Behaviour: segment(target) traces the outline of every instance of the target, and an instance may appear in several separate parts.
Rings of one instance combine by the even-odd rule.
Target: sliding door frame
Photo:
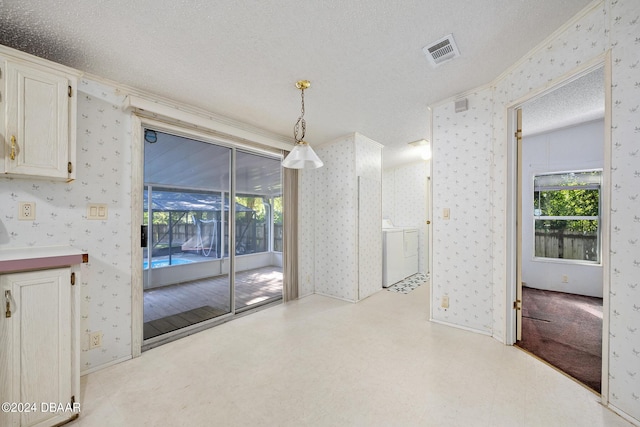
[[[172,124],[152,118],[132,114],[132,121],[131,202],[131,274],[131,290],[132,294],[131,319],[132,325],[131,350],[133,358],[141,356],[143,348],[151,348],[165,343],[177,336],[194,333],[225,322],[237,317],[235,303],[235,249],[235,228],[230,225],[235,222],[236,179],[232,177],[230,185],[229,223],[225,225],[229,228],[229,255],[230,312],[207,321],[195,324],[160,336],[156,339],[152,338],[145,343],[143,337],[144,315],[143,254],[141,243],[141,226],[143,222],[144,158],[144,129],[149,128],[157,131],[206,143],[213,144],[231,149],[230,175],[235,174],[236,160],[236,153],[238,149],[247,152],[274,158],[281,156],[281,150],[275,148],[269,149],[263,149],[193,129]]]

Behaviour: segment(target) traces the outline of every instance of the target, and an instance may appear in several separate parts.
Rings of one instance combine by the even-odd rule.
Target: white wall
[[[299,219],[300,247],[299,284],[302,296],[315,293],[355,302],[368,296],[382,288],[381,188],[381,169],[382,149],[379,144],[359,134],[355,133],[317,147],[316,152],[325,164],[322,168],[313,170],[302,170],[300,182],[301,208]],[[359,201],[359,176],[364,182],[362,189],[366,195]]]
[[[491,90],[486,88],[467,95],[469,110],[457,114],[452,101],[433,110],[432,170],[433,190],[433,227],[432,316],[434,320],[458,325],[489,334],[493,323],[491,308],[492,292],[491,278],[493,265],[490,255],[492,251],[491,174],[491,123],[492,117]],[[444,295],[449,296],[450,309],[440,307]],[[451,219],[443,219],[444,209],[449,209]]]
[[[357,217],[358,211],[356,167],[355,162],[355,146],[352,135],[327,143],[315,150],[324,163],[324,167],[310,171],[303,170],[301,174],[311,173],[315,176],[313,205],[316,219],[312,225],[315,237],[314,265],[314,292],[351,301],[357,301],[358,264],[357,259]]]
[[[382,217],[391,220],[393,224],[399,227],[406,227],[419,228],[419,272],[428,273],[428,227],[426,223],[428,216],[428,181],[430,174],[430,165],[426,160],[384,170],[382,178]]]
[[[533,175],[550,172],[562,172],[574,170],[599,169],[603,167],[604,133],[604,120],[599,120],[523,138],[523,245],[522,268],[523,280],[529,287],[597,297],[602,297],[602,265],[573,263],[564,261],[534,259],[533,242],[534,229],[533,214]],[[526,130],[526,105],[523,109],[523,130]],[[562,275],[568,276],[568,283],[563,283]]]
[[[359,301],[377,292],[382,289],[382,270],[383,266],[382,253],[382,237],[380,229],[382,204],[382,145],[360,134],[354,134],[355,142],[355,149],[356,173],[358,181],[358,298]]]
[[[639,371],[640,329],[636,327],[640,322],[640,227],[640,151],[637,146],[640,118],[638,65],[640,60],[637,37],[640,32],[640,3],[636,0],[607,0],[596,4],[578,15],[508,70],[487,88],[480,89],[469,100],[479,110],[491,110],[491,121],[454,120],[451,112],[455,98],[433,106],[434,151],[432,176],[434,191],[434,247],[433,261],[439,270],[431,276],[435,297],[447,293],[460,294],[462,303],[453,300],[449,311],[455,313],[446,317],[436,306],[439,302],[436,298],[432,301],[434,317],[462,327],[488,323],[482,330],[501,340],[506,338],[507,292],[507,189],[508,145],[511,139],[507,131],[507,107],[538,90],[542,90],[555,80],[569,75],[588,61],[597,60],[610,48],[612,60],[612,95],[611,152],[611,174],[609,178],[611,193],[611,228],[603,231],[611,236],[610,265],[605,275],[610,278],[610,308],[605,317],[609,319],[609,388],[606,397],[612,406],[640,421],[640,375]],[[459,200],[468,210],[489,216],[489,221],[480,220],[481,230],[477,238],[488,243],[475,243],[476,236],[470,237],[463,221],[460,225],[436,220],[441,207]],[[458,270],[470,259],[489,268],[489,274],[482,273],[472,287],[466,277],[456,277]],[[476,155],[480,168],[455,167],[457,173],[470,175],[466,186],[452,184],[455,174],[447,172],[453,163],[468,160]],[[466,240],[474,249],[471,253],[459,250]],[[479,193],[490,198],[486,204],[474,196]]]

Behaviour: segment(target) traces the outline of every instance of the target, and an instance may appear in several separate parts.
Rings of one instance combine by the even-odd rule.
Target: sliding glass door
[[[146,129],[144,133],[144,224],[147,228],[147,246],[144,250],[143,274],[144,294],[144,343],[148,345],[224,320],[239,312],[282,299],[282,192],[280,159],[236,149],[232,146],[225,146]]]
[[[236,179],[235,246],[236,250],[235,267],[235,301],[236,313],[282,298],[282,184],[280,160],[238,150],[236,154]]]
[[[229,245],[228,224],[232,148],[176,136],[148,129],[145,132],[144,155],[144,216],[147,227],[147,246],[144,251],[144,339],[146,340],[182,329],[232,312],[228,249]]]

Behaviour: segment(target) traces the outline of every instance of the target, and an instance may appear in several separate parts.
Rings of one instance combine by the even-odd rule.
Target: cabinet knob
[[[11,160],[15,160],[16,152],[16,139],[14,135],[12,135],[11,138],[11,151],[10,156]]]

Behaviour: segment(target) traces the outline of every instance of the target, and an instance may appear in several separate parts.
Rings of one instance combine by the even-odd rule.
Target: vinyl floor
[[[429,321],[429,285],[425,284],[407,294],[381,291],[355,304],[315,294],[271,307],[146,351],[141,356],[81,377],[81,415],[69,427],[162,426],[280,426],[453,427],[549,426],[630,427],[629,423],[602,405],[598,395],[521,350],[504,344],[491,337]]]

